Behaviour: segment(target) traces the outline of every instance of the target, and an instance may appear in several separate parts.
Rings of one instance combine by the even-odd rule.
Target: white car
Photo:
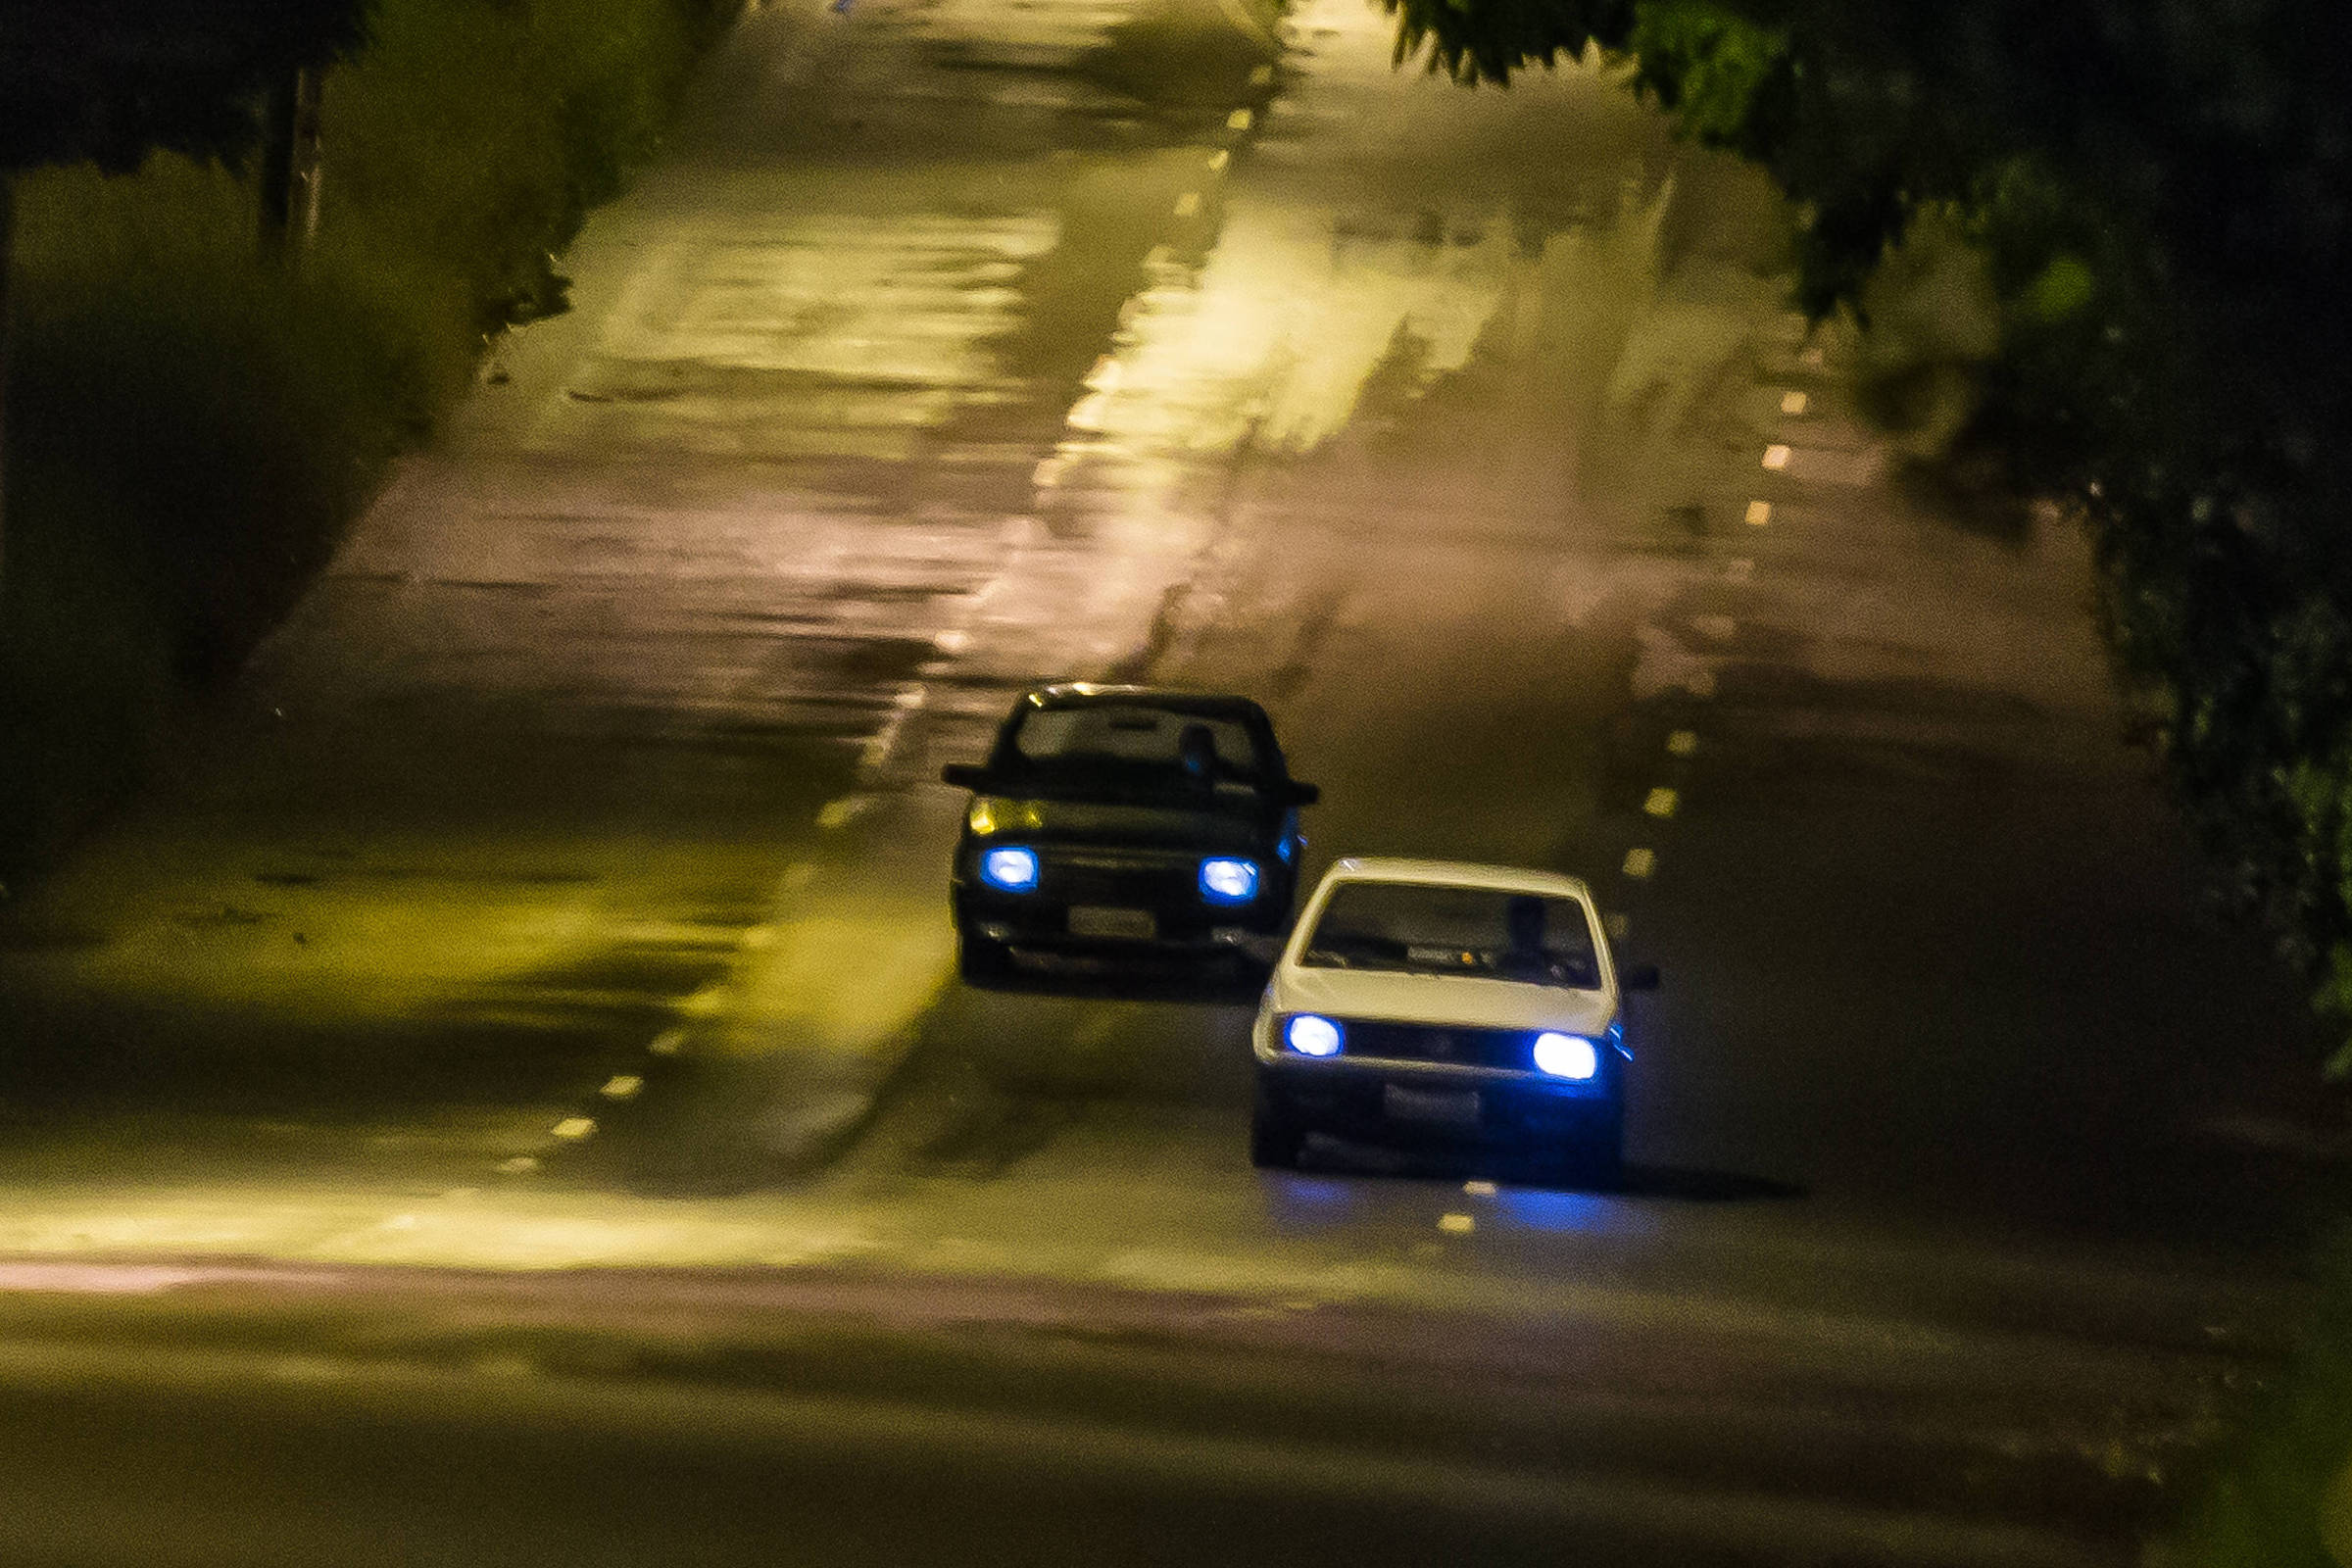
[[[1585,883],[1554,873],[1430,860],[1350,858],[1330,868],[1296,924],[1264,995],[1253,1032],[1257,1084],[1250,1152],[1258,1166],[1294,1166],[1310,1130],[1376,1140],[1401,1136],[1510,1144],[1563,1158],[1594,1185],[1613,1185],[1621,1172],[1626,1045],[1621,992],[1657,985],[1651,965],[1616,967]]]

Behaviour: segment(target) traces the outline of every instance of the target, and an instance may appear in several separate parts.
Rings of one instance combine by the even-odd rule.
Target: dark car
[[[945,781],[974,791],[953,866],[952,899],[965,979],[983,985],[1007,976],[1016,950],[1115,958],[1172,956],[1263,963],[1277,947],[1294,906],[1299,849],[1298,809],[1319,798],[1314,786],[1292,780],[1265,711],[1247,698],[1139,687],[1073,683],[1031,690],[1015,704],[985,765],[950,764]]]

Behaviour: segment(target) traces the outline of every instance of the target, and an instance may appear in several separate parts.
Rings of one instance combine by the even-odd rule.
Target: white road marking
[[[1219,148],[1210,155],[1207,161],[1207,167],[1212,172],[1222,172],[1230,163],[1230,153],[1227,149]]]
[[[1693,617],[1690,623],[1693,629],[1712,641],[1728,641],[1737,634],[1737,623],[1731,616],[1720,614],[1701,614]]]
[[[1174,206],[1174,216],[1181,218],[1189,218],[1195,216],[1200,212],[1201,204],[1200,194],[1197,191],[1186,191],[1178,197]]]
[[[1247,132],[1253,122],[1254,116],[1251,110],[1246,107],[1234,110],[1227,120],[1227,129],[1239,132]]]
[[[1604,928],[1611,941],[1624,942],[1630,933],[1630,916],[1622,912],[1611,912],[1604,915]]]
[[[1824,350],[1818,346],[1807,348],[1800,353],[1800,363],[1812,368],[1819,368],[1825,364]]]
[[[1782,414],[1789,416],[1802,416],[1806,414],[1809,401],[1806,393],[1799,391],[1790,391],[1784,394],[1780,406]]]
[[[528,1174],[538,1169],[540,1162],[536,1157],[527,1155],[518,1155],[500,1162],[496,1169],[503,1173],[513,1175]]]
[[[1673,817],[1679,806],[1679,793],[1672,788],[1656,787],[1649,792],[1643,804],[1643,811],[1650,816],[1661,819]]]
[[[1476,1227],[1475,1217],[1466,1213],[1448,1213],[1442,1216],[1438,1222],[1438,1228],[1446,1234],[1459,1235],[1473,1233]]]
[[[1464,1183],[1462,1191],[1468,1196],[1483,1197],[1494,1197],[1497,1191],[1496,1185],[1493,1181],[1481,1180],[1472,1180]]]
[[[739,948],[749,952],[761,952],[773,946],[778,935],[772,926],[760,925],[747,929],[739,939]]]
[[[971,642],[971,633],[961,629],[951,629],[940,632],[933,640],[934,647],[941,653],[952,656],[962,652]]]
[[[1252,86],[1261,86],[1270,85],[1274,79],[1274,68],[1269,64],[1261,64],[1252,70],[1250,79]]]
[[[1656,858],[1654,852],[1648,848],[1637,847],[1627,853],[1622,867],[1622,873],[1629,878],[1638,880],[1649,878],[1655,870]]]
[[[606,1100],[624,1101],[635,1098],[643,1089],[644,1081],[642,1077],[634,1074],[619,1074],[612,1077],[602,1086],[600,1093]]]
[[[811,860],[799,860],[789,863],[781,877],[782,887],[789,892],[797,892],[805,888],[815,879],[819,867]]]
[[[1670,734],[1665,747],[1671,756],[1688,757],[1693,755],[1698,748],[1698,738],[1695,732],[1689,730],[1679,730]]]
[[[671,1029],[656,1037],[648,1046],[650,1054],[662,1056],[674,1056],[680,1053],[686,1041],[686,1032],[679,1029]]]
[[[1776,443],[1768,447],[1763,455],[1761,465],[1765,469],[1778,471],[1786,468],[1790,461],[1791,454],[1789,446]]]
[[[1751,526],[1767,526],[1771,521],[1773,508],[1769,502],[1759,499],[1748,502],[1744,514],[1744,521]]]
[[[593,1118],[575,1116],[562,1119],[551,1130],[552,1136],[562,1140],[576,1142],[592,1137],[598,1126]]]

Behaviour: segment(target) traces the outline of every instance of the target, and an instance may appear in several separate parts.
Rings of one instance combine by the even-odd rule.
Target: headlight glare
[[[1588,1038],[1547,1030],[1536,1038],[1532,1053],[1535,1065],[1547,1075],[1574,1080],[1590,1080],[1597,1074],[1598,1057],[1594,1043]]]
[[[1285,1043],[1294,1051],[1310,1057],[1329,1057],[1341,1053],[1344,1042],[1344,1031],[1339,1023],[1322,1015],[1300,1014],[1290,1018],[1284,1028]]]
[[[1024,893],[1035,891],[1039,881],[1039,861],[1035,852],[1027,848],[1004,847],[987,850],[981,857],[979,864],[980,879],[988,885],[1004,892]]]
[[[1211,904],[1238,905],[1247,903],[1255,897],[1260,878],[1259,867],[1252,860],[1231,858],[1210,858],[1200,863],[1199,883],[1202,897]]]

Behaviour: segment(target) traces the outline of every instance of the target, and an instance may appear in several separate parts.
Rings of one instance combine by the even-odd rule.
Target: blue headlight
[[[1598,1058],[1593,1042],[1584,1037],[1549,1031],[1538,1035],[1533,1047],[1533,1059],[1536,1066],[1545,1074],[1573,1080],[1590,1080],[1597,1074]]]
[[[1200,890],[1203,899],[1212,904],[1235,905],[1248,903],[1255,896],[1260,878],[1259,868],[1253,861],[1239,858],[1214,858],[1202,860],[1199,875]]]
[[[1285,1028],[1285,1040],[1291,1049],[1308,1056],[1327,1057],[1341,1054],[1345,1034],[1340,1024],[1328,1018],[1310,1014],[1300,1014],[1291,1018]]]
[[[1005,892],[1022,893],[1034,891],[1039,882],[1039,863],[1037,855],[1030,848],[1003,847],[989,850],[980,858],[979,870],[981,880],[988,885]]]

